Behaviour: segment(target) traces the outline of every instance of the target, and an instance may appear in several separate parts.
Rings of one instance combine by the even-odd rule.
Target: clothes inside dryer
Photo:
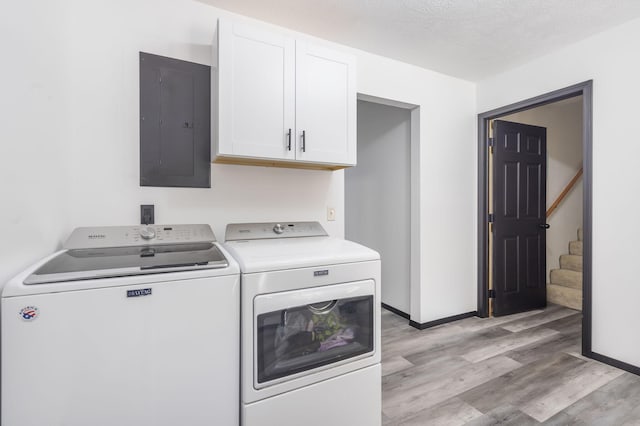
[[[373,295],[336,300],[332,300],[265,313],[258,316],[258,382],[262,383],[353,357],[373,350],[374,331],[373,316]]]

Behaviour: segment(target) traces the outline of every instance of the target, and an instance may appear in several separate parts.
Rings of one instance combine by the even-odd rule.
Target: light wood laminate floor
[[[420,331],[408,325],[407,320],[383,309],[382,318],[382,425],[552,425],[640,425],[640,377],[581,356],[581,312],[550,304],[547,309],[528,312],[504,317],[484,319],[474,317]]]

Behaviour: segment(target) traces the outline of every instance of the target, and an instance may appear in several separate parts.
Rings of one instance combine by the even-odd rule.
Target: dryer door
[[[256,296],[254,300],[255,326],[254,363],[254,387],[258,389],[315,371],[328,368],[372,355],[374,350],[374,297],[375,285],[372,280]]]

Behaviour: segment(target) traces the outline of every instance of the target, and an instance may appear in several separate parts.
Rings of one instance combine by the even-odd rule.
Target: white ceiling
[[[199,0],[211,5],[325,39],[451,75],[474,81],[523,63],[547,52],[640,16],[640,1],[636,0]]]

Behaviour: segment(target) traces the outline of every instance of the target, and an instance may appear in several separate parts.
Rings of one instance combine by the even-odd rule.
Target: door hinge
[[[493,154],[494,150],[495,140],[494,138],[488,138],[488,145],[490,153]]]
[[[496,297],[496,293],[494,289],[489,289],[488,292],[488,298],[491,299],[495,299]]]
[[[488,221],[489,223],[493,223],[494,221],[494,214],[490,213],[489,215],[488,213]]]

